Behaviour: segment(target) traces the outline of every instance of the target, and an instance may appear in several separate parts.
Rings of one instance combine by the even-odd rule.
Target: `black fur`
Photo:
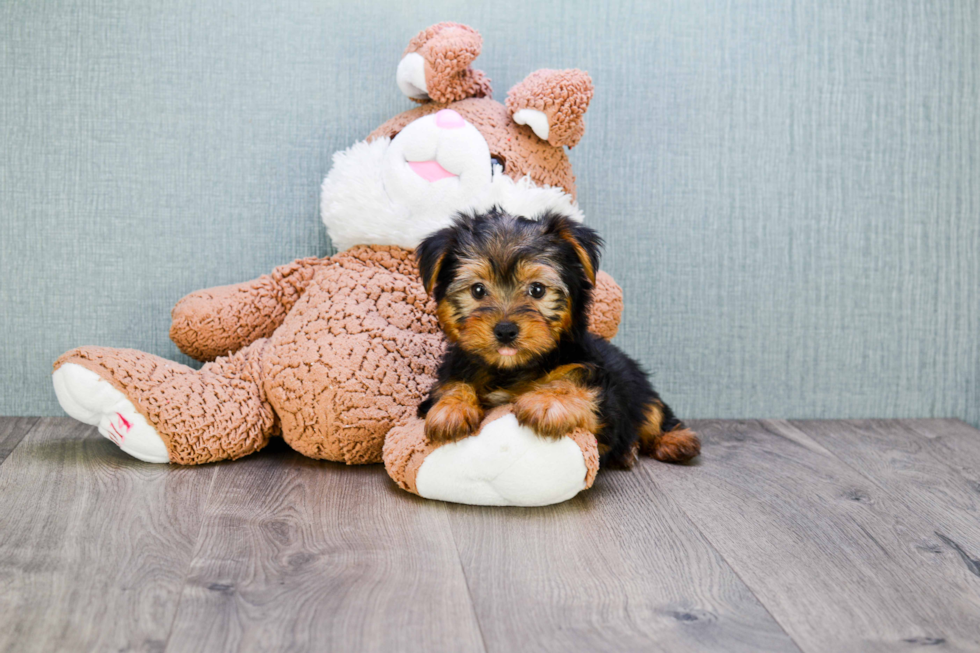
[[[444,298],[460,258],[469,253],[488,250],[491,239],[505,238],[514,247],[508,250],[513,259],[534,259],[546,261],[559,272],[569,291],[572,318],[570,327],[563,333],[554,349],[524,366],[514,369],[491,367],[479,357],[466,351],[456,343],[450,343],[438,372],[438,379],[433,390],[453,380],[478,384],[487,393],[514,387],[543,377],[561,365],[580,364],[587,370],[582,383],[598,390],[598,415],[601,426],[596,436],[604,451],[599,463],[603,466],[630,467],[634,458],[640,428],[646,418],[648,408],[656,402],[663,414],[662,431],[666,432],[683,426],[653,388],[639,364],[615,346],[588,331],[588,312],[593,286],[573,244],[560,236],[563,230],[572,234],[588,254],[593,270],[598,270],[602,240],[595,231],[558,214],[547,214],[536,220],[512,218],[497,208],[485,215],[460,215],[453,226],[442,230],[425,239],[416,251],[422,278],[438,302]],[[419,405],[418,414],[424,418],[434,402],[432,393]],[[506,261],[490,261],[505,268]]]

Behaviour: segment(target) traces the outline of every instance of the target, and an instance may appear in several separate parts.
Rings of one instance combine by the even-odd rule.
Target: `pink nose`
[[[445,129],[453,129],[463,127],[466,123],[462,116],[453,110],[449,109],[444,109],[436,112],[436,123],[437,127]]]

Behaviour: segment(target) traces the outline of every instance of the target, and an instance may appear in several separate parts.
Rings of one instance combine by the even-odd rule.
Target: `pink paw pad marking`
[[[121,413],[117,413],[118,421],[115,423],[110,422],[109,428],[110,438],[116,445],[121,445],[125,438],[123,431],[127,433],[131,430],[132,425]]]

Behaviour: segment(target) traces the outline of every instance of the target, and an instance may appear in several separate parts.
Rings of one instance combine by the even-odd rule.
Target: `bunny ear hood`
[[[398,66],[396,78],[399,87],[406,96],[417,102],[428,102],[447,103],[469,98],[491,97],[492,91],[489,78],[481,71],[473,69],[470,65],[480,53],[482,48],[482,38],[476,30],[458,23],[444,22],[425,29],[410,41]]]
[[[592,81],[588,73],[577,69],[559,70],[542,69],[532,73],[509,91],[506,104],[516,123],[529,125],[538,137],[556,147],[572,147],[580,141],[585,129],[584,117],[594,93]]]

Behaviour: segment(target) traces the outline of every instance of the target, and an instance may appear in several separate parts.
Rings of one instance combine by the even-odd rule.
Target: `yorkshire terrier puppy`
[[[662,461],[683,462],[700,454],[699,437],[683,424],[660,398],[637,363],[613,345],[587,331],[587,315],[603,242],[596,232],[561,215],[548,213],[536,221],[513,216],[496,209],[483,215],[458,216],[454,224],[427,237],[415,251],[425,289],[436,299],[438,320],[450,342],[429,397],[418,407],[419,416],[425,418],[425,434],[431,442],[444,442],[469,436],[479,427],[486,409],[513,401],[517,421],[544,437],[558,438],[580,427],[589,430],[598,438],[601,467],[631,468],[639,451]]]

